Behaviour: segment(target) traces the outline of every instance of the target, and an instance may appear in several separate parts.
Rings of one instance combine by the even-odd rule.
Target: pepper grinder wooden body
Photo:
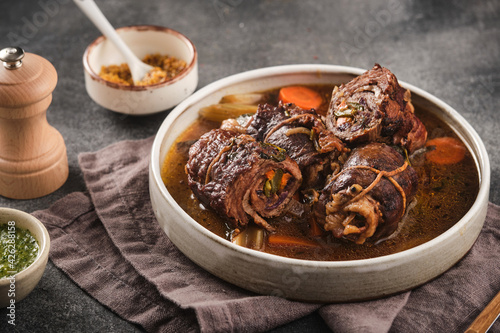
[[[52,100],[52,94],[57,82],[57,74],[55,69],[49,61],[35,54],[25,53],[21,48],[8,48],[0,51],[0,60],[4,63],[0,68],[0,196],[16,199],[30,199],[40,197],[53,192],[64,184],[68,176],[68,165],[66,149],[63,138],[59,132],[47,122],[46,112]]]

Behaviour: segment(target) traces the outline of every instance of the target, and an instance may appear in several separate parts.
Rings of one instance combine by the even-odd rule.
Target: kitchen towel
[[[153,137],[144,140],[119,142],[96,152],[79,154],[79,162],[89,192],[75,192],[57,201],[49,209],[32,213],[45,224],[51,237],[50,259],[86,292],[123,318],[141,326],[149,332],[264,332],[317,311],[333,332],[463,332],[500,289],[500,207],[490,203],[484,227],[477,241],[467,255],[450,270],[428,283],[411,291],[373,301],[339,304],[316,304],[293,301],[274,296],[258,295],[230,284],[208,273],[193,263],[174,246],[158,225],[151,207],[148,184],[149,158]],[[498,331],[500,326],[497,322],[491,329]]]

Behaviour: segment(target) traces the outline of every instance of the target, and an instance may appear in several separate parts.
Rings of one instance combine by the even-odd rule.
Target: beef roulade
[[[388,69],[376,64],[372,69],[348,82],[334,89],[326,118],[326,126],[338,137],[347,143],[384,142],[401,146],[407,149],[410,153],[424,146],[427,136],[427,132],[424,125],[414,114],[414,108],[412,104],[410,91],[405,89],[400,86],[396,77]]]
[[[303,189],[313,188],[324,183],[327,174],[332,172],[332,163],[336,164],[338,156],[346,150],[341,140],[334,136],[332,132],[327,130],[319,115],[312,109],[308,110],[297,107],[291,103],[284,104],[280,102],[278,106],[274,106],[267,104],[260,105],[256,113],[247,127],[247,133],[259,141],[272,144],[284,149],[291,158],[298,164],[303,176]]]
[[[186,168],[189,185],[196,196],[203,204],[210,207],[231,223],[234,228],[244,227],[252,220],[270,232],[273,228],[266,219],[279,216],[284,213],[287,205],[301,184],[302,177],[297,163],[287,156],[285,151],[275,146],[259,142],[248,135],[220,129],[214,129],[201,137],[189,150],[189,158]]]
[[[334,176],[322,192],[315,208],[316,221],[326,230],[332,232],[334,237],[347,239],[362,245],[367,239],[377,240],[392,234],[396,229],[405,212],[407,205],[413,198],[417,189],[418,176],[414,169],[407,163],[399,152],[384,143],[371,143],[353,150],[340,172]]]

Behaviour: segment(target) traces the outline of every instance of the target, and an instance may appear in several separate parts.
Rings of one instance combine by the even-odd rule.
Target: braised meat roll
[[[284,149],[291,158],[298,164],[303,176],[303,188],[314,188],[323,184],[327,174],[332,171],[332,163],[338,167],[336,163],[337,157],[346,150],[341,140],[334,136],[332,132],[327,130],[319,115],[312,109],[306,110],[289,103],[284,105],[281,101],[277,107],[267,104],[259,105],[258,110],[247,127],[247,133],[259,141],[272,144]]]
[[[347,239],[362,245],[367,239],[378,240],[391,234],[396,230],[408,204],[413,198],[417,189],[418,176],[414,169],[407,163],[399,152],[384,143],[371,143],[353,150],[340,172],[334,176],[322,192],[315,208],[316,221],[326,230],[332,232],[334,237]]]
[[[348,143],[379,142],[384,142],[401,146],[407,149],[410,153],[424,146],[427,136],[427,132],[424,125],[414,114],[414,108],[411,102],[410,91],[401,87],[395,75],[387,69],[376,64],[373,68],[349,82],[334,89],[326,118],[326,126],[338,137]]]
[[[298,164],[288,156],[284,150],[270,144],[259,142],[248,135],[221,129],[214,129],[201,137],[189,150],[189,158],[186,168],[189,185],[196,196],[202,203],[212,208],[219,214],[231,223],[234,228],[244,227],[252,220],[269,231],[274,230],[266,219],[279,216],[284,213],[287,205],[301,184],[302,178]]]

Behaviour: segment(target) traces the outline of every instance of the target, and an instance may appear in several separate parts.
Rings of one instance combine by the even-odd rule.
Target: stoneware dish
[[[26,229],[30,231],[37,241],[39,246],[39,252],[37,257],[32,264],[14,276],[14,278],[8,277],[0,279],[0,308],[8,307],[11,302],[14,298],[16,303],[25,298],[36,286],[44,273],[48,258],[50,246],[50,240],[48,232],[42,223],[37,219],[31,215],[22,211],[8,208],[0,208],[0,224],[5,224],[10,221],[14,221],[16,227]],[[16,297],[12,297],[11,291],[14,291]],[[13,283],[15,279],[15,285]]]
[[[119,35],[134,53],[141,59],[148,54],[158,53],[175,57],[183,60],[187,63],[187,67],[173,79],[165,82],[146,86],[126,86],[104,80],[98,75],[102,66],[117,65],[125,63],[125,59],[113,44],[102,36],[98,38],[88,46],[83,56],[83,61],[86,89],[89,95],[95,102],[103,107],[116,112],[133,115],[145,115],[164,111],[176,105],[194,92],[198,82],[198,75],[197,54],[195,46],[187,37],[176,31],[168,28],[146,25],[148,26],[130,26],[117,29]]]
[[[262,294],[276,295],[297,300],[321,302],[340,302],[373,299],[411,289],[432,279],[449,269],[466,254],[474,243],[483,225],[487,210],[490,180],[490,168],[487,153],[481,140],[475,131],[455,110],[432,95],[411,85],[400,82],[402,86],[411,89],[413,103],[422,105],[450,124],[467,145],[475,158],[480,178],[480,189],[476,200],[469,212],[450,229],[433,240],[403,252],[370,259],[346,261],[326,262],[292,259],[260,252],[238,246],[211,233],[195,221],[179,207],[163,184],[160,173],[161,164],[174,141],[197,117],[198,111],[201,107],[219,102],[221,97],[228,94],[261,91],[292,84],[314,84],[347,82],[365,70],[355,68],[325,65],[288,65],[250,71],[222,79],[200,90],[175,108],[164,121],[157,134],[152,148],[149,180],[152,205],[158,221],[169,238],[184,254],[197,264],[218,277],[246,289]]]

